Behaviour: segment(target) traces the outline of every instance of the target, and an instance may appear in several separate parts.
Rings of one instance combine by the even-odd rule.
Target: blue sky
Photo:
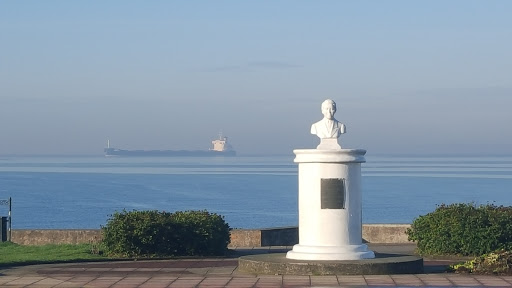
[[[347,125],[347,133],[340,139],[344,148],[362,148],[373,154],[510,154],[512,113],[512,10],[512,1],[0,1],[0,154],[101,154],[107,138],[115,146],[132,149],[207,149],[211,140],[222,130],[240,154],[286,154],[297,148],[315,148],[318,142],[316,136],[309,134],[310,125],[322,118],[320,103],[329,97],[338,103],[336,118]]]

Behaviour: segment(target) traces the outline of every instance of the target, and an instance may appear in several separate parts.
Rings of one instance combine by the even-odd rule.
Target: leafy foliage
[[[512,275],[512,251],[501,250],[492,253],[486,254],[460,264],[450,265],[449,270],[458,273],[470,273],[483,274],[506,275]]]
[[[102,229],[103,238],[102,246],[108,255],[126,256],[130,257],[173,256],[212,255],[224,255],[230,240],[229,227],[222,216],[205,211],[161,212],[155,210],[149,211],[126,211],[121,212],[115,212]]]
[[[406,232],[409,239],[416,242],[419,254],[438,255],[444,255],[449,254],[469,256],[477,256],[501,249],[508,249],[512,248],[512,207],[497,206],[490,204],[477,206],[471,203],[457,203],[459,204],[442,205],[438,206],[434,212],[421,216],[414,220],[411,226]]]

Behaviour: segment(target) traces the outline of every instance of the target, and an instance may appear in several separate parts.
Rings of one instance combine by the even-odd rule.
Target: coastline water
[[[293,155],[265,157],[260,156],[217,158],[188,157],[165,158],[124,158],[96,156],[84,157],[12,157],[6,156],[0,157],[0,199],[13,198],[12,229],[96,229],[105,224],[109,216],[116,211],[153,209],[168,211],[204,209],[223,215],[231,228],[255,228],[297,226],[297,166],[293,161]],[[367,163],[362,164],[363,223],[410,223],[417,217],[433,211],[437,205],[442,203],[471,202],[478,204],[512,205],[512,156],[433,157],[429,156],[382,156],[366,155]],[[6,206],[0,206],[0,215],[7,215]]]

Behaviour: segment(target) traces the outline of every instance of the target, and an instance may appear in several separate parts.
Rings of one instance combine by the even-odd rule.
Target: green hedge
[[[102,247],[108,255],[131,257],[172,256],[213,255],[225,255],[230,239],[229,227],[222,216],[204,211],[180,211],[173,213],[153,210],[151,211],[129,211],[115,212],[102,229],[103,238]]]
[[[471,256],[469,255],[477,256],[492,252],[499,249],[508,249],[512,248],[512,207],[497,206],[490,204],[477,206],[474,204],[459,203],[448,205],[443,204],[437,207],[435,211],[419,217],[413,221],[411,228],[406,230],[409,240],[416,241],[419,254],[438,255],[444,255],[449,254]]]

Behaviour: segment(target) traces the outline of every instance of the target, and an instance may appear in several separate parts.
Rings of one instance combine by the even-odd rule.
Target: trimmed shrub
[[[416,241],[419,254],[436,255],[445,255],[450,254],[454,255],[475,256],[481,255],[502,249],[508,249],[512,248],[512,207],[497,206],[490,204],[477,206],[474,204],[459,203],[447,205],[443,204],[437,207],[435,211],[417,218],[413,222],[410,228],[406,230],[409,240]]]
[[[190,211],[170,213],[155,211],[126,211],[121,212],[115,212],[102,228],[103,239],[102,245],[108,255],[131,257],[191,256],[208,255],[225,255],[230,240],[228,224],[224,220],[222,216],[204,211]]]

